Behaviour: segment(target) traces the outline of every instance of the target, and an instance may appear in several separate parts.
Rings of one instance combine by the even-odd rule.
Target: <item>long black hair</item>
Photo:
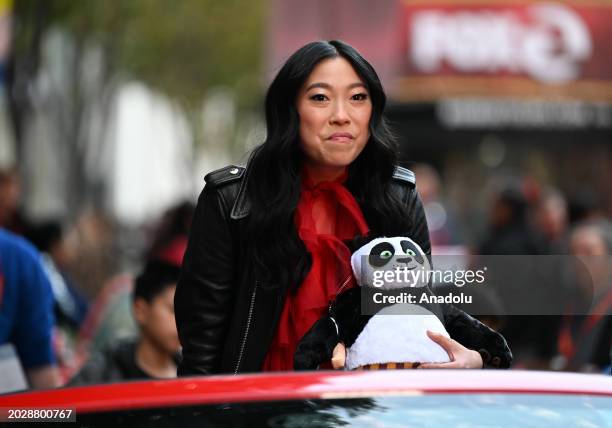
[[[296,105],[297,94],[314,68],[323,60],[339,57],[346,59],[366,85],[372,104],[372,112],[369,125],[370,137],[364,149],[348,168],[348,178],[345,184],[360,206],[371,230],[386,235],[408,230],[411,221],[391,192],[390,184],[397,161],[397,146],[383,116],[386,98],[380,79],[371,65],[351,46],[339,40],[312,42],[299,49],[287,60],[270,85],[265,100],[265,112],[267,135],[265,142],[254,150],[249,160],[247,183],[251,209],[244,239],[261,280],[271,283],[286,286],[295,291],[306,275],[311,265],[311,259],[303,243],[298,236],[294,221],[294,215],[300,196],[300,174],[303,158],[299,142],[299,117]]]

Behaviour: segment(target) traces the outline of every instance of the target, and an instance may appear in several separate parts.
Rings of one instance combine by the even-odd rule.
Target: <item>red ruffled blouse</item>
[[[367,235],[368,227],[360,208],[352,195],[342,184],[347,178],[346,172],[334,181],[326,181],[314,184],[304,169],[302,176],[301,196],[296,210],[295,221],[298,232],[312,258],[312,267],[295,295],[288,292],[276,331],[262,368],[265,371],[293,370],[293,358],[298,342],[316,321],[323,315],[341,287],[349,281],[349,287],[354,285],[350,261],[351,253],[343,241],[354,238],[356,234]]]

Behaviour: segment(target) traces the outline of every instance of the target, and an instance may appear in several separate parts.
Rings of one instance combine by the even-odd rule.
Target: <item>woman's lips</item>
[[[348,133],[334,133],[328,137],[328,140],[336,142],[350,142],[354,139],[353,138],[352,134]]]

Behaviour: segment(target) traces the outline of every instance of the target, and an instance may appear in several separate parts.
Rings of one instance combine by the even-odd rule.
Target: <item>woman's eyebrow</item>
[[[331,85],[327,83],[323,82],[317,82],[310,84],[306,89],[306,91],[308,91],[315,88],[331,89]],[[365,84],[361,82],[356,82],[347,86],[347,89],[352,89],[357,87],[361,87],[366,88]]]
[[[332,86],[328,84],[323,82],[317,82],[310,84],[306,89],[306,91],[316,88],[330,89],[331,87]]]
[[[366,89],[366,85],[364,83],[360,82],[356,82],[349,85],[348,85],[347,89],[352,89],[358,87],[364,87],[362,88]]]

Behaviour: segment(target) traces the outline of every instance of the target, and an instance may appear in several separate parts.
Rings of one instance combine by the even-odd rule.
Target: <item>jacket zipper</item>
[[[243,356],[250,327],[252,321],[254,306],[258,284],[256,282],[251,298],[245,331],[242,342],[234,374],[238,374],[238,372]]]

